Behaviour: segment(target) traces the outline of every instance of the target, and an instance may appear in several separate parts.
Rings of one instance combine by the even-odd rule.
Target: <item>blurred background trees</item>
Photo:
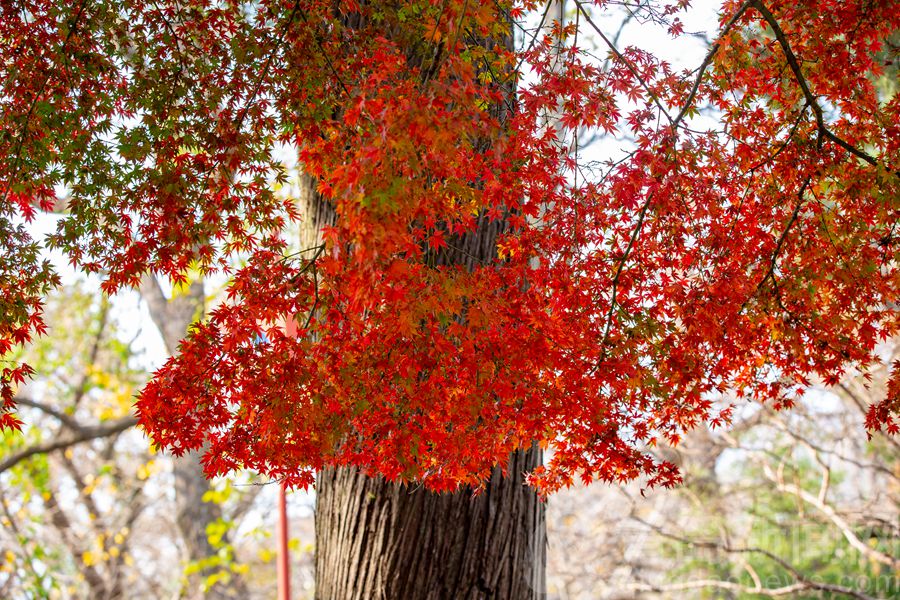
[[[47,319],[51,332],[29,348],[27,359],[38,369],[34,379],[17,394],[25,424],[22,433],[3,432],[0,464],[0,598],[220,598],[271,597],[274,593],[274,563],[267,539],[272,525],[266,506],[257,506],[257,498],[272,499],[266,487],[253,479],[206,482],[195,455],[176,459],[155,453],[131,416],[133,396],[147,378],[152,360],[142,348],[148,337],[175,338],[176,343],[202,303],[202,286],[165,295],[153,281],[143,287],[152,311],[139,311],[137,295],[107,300],[94,287],[83,282],[60,289],[47,303]],[[298,577],[303,575],[303,547],[296,547]]]
[[[682,467],[686,484],[678,489],[647,492],[645,497],[638,486],[581,488],[561,496],[551,512],[557,550],[550,550],[556,595],[563,599],[616,598],[894,598],[900,596],[897,576],[900,565],[900,445],[896,439],[877,434],[867,441],[862,429],[868,403],[882,394],[887,370],[873,371],[871,381],[856,373],[830,392],[813,389],[808,400],[780,413],[764,407],[743,407],[730,430],[693,432],[677,450],[660,450]],[[897,348],[885,346],[884,357],[888,363],[896,359]]]

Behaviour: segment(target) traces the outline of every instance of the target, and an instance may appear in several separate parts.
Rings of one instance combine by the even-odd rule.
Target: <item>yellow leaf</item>
[[[151,460],[146,463],[138,467],[137,474],[139,480],[146,480],[151,476],[157,471],[155,460]]]
[[[275,556],[274,552],[268,549],[262,549],[258,551],[258,556],[261,561],[265,563],[271,562]]]

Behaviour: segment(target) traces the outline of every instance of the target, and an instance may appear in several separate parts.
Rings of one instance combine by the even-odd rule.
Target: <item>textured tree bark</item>
[[[476,496],[470,488],[453,493],[437,494],[416,486],[387,482],[379,477],[369,477],[352,468],[326,469],[318,474],[316,486],[316,600],[534,600],[545,597],[546,528],[544,508],[533,489],[525,485],[524,474],[541,464],[541,451],[536,447],[511,454],[506,477],[496,468],[485,491]],[[426,250],[424,260],[429,265],[461,265],[469,269],[496,259],[496,239],[507,225],[501,220],[492,221],[482,214],[473,233],[453,237],[449,247],[437,253]],[[317,195],[314,180],[305,177],[298,208],[306,218],[300,235],[302,247],[311,248],[321,244],[321,227],[335,223],[334,208]],[[506,102],[493,107],[501,122],[509,116]],[[512,25],[506,39],[472,43],[512,45]],[[507,96],[514,99],[515,89],[510,85]],[[410,61],[421,58],[412,52]]]
[[[324,470],[317,479],[316,536],[316,599],[323,600],[530,600],[544,597],[545,532],[544,507],[532,490],[524,485],[522,473],[540,464],[539,450],[516,452],[511,458],[507,477],[502,477],[498,468],[484,492],[474,497],[469,489],[450,494],[441,494],[365,476],[350,468]]]

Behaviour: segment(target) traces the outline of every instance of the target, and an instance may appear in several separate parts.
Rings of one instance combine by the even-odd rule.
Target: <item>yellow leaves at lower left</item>
[[[86,551],[82,553],[82,562],[84,565],[89,567],[95,565],[98,561],[97,554],[92,551]]]
[[[272,550],[268,548],[261,548],[258,552],[258,558],[261,562],[265,563],[269,563],[276,557],[276,553]]]
[[[139,466],[137,472],[138,479],[142,481],[149,479],[151,476],[160,471],[161,468],[156,460],[152,459]]]
[[[0,563],[0,572],[11,572],[15,569],[16,555],[10,550],[6,550],[3,555],[2,563]]]

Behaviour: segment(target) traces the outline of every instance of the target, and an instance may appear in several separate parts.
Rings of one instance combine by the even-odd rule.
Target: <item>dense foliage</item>
[[[107,292],[137,283],[148,270],[183,282],[189,269],[232,272],[228,298],[193,329],[180,351],[143,390],[136,409],[153,441],[178,453],[204,447],[210,475],[246,466],[302,486],[325,464],[353,464],[391,478],[417,479],[437,490],[480,481],[514,449],[535,441],[555,446],[552,461],[532,478],[550,492],[577,475],[617,481],[647,474],[653,483],[672,483],[676,470],[643,452],[661,437],[673,442],[699,422],[727,422],[729,409],[714,410],[715,395],[726,390],[784,407],[812,377],[834,383],[849,365],[864,369],[876,359],[875,346],[898,329],[897,213],[900,208],[900,96],[880,97],[873,81],[883,71],[886,39],[900,27],[896,1],[725,2],[719,34],[695,72],[677,72],[662,58],[636,48],[618,49],[596,23],[618,2],[578,2],[568,24],[525,29],[536,3],[448,0],[363,3],[310,0],[57,2],[35,0],[2,4],[0,66],[0,185],[4,254],[0,262],[0,353],[41,331],[39,296],[54,281],[20,222],[65,202],[68,214],[50,241],[84,271],[103,273]],[[305,216],[272,188],[286,176],[272,148],[278,142],[297,150],[302,168],[338,215],[320,246],[290,251],[284,228]],[[442,258],[493,224],[503,224],[494,259],[453,266]],[[575,133],[621,138],[623,152],[607,162],[588,162],[572,140]],[[690,2],[641,4],[638,16],[684,36],[678,16]],[[893,428],[900,381],[893,381],[886,400],[870,412],[869,426]],[[15,426],[11,389],[28,368],[11,364],[3,374],[4,426]],[[607,58],[595,56],[587,38],[606,44]]]

